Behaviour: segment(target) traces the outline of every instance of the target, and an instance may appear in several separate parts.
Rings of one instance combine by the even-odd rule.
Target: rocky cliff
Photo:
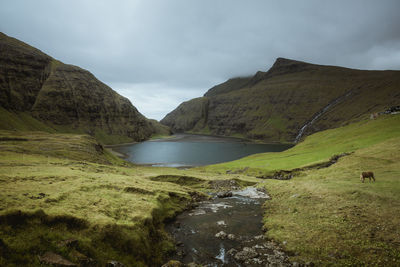
[[[381,111],[400,103],[400,71],[372,71],[358,70],[339,67],[318,65],[282,58],[278,58],[271,68],[266,72],[257,72],[254,76],[231,79],[210,89],[203,97],[194,99],[183,103],[165,117],[161,122],[171,127],[174,132],[190,132],[229,136],[239,136],[267,141],[292,142],[314,132],[330,128],[335,128],[366,117],[372,113]]]
[[[4,34],[0,33],[0,106],[5,110],[14,114],[27,114],[58,131],[77,132],[84,132],[95,136],[106,143],[111,143],[133,141],[140,141],[146,139],[157,132],[161,127],[147,119],[131,104],[129,100],[119,95],[89,72],[76,66],[64,64],[28,45]],[[0,129],[8,126],[0,125]]]

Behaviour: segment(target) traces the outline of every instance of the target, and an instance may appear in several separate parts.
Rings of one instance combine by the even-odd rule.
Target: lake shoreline
[[[137,165],[141,165],[159,167],[190,167],[211,165],[236,160],[251,155],[259,153],[272,152],[278,152],[289,149],[293,146],[289,144],[264,144],[249,142],[243,139],[237,138],[187,134],[177,134],[172,137],[167,139],[158,139],[124,145],[107,146],[113,153],[123,159],[131,162]]]

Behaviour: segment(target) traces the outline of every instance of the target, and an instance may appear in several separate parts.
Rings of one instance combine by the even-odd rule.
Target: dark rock
[[[191,197],[193,202],[198,202],[206,200],[209,198],[208,196],[199,192],[195,191],[190,191],[189,194]]]
[[[221,198],[232,197],[232,195],[233,195],[231,191],[226,191],[224,192],[219,192],[217,195],[218,198]]]
[[[234,256],[237,252],[237,250],[233,248],[227,251],[227,255]]]
[[[246,247],[244,247],[243,250],[235,254],[234,258],[239,261],[245,261],[254,258],[258,256],[258,254],[254,248]]]
[[[40,262],[43,264],[58,266],[77,266],[77,264],[73,263],[59,255],[52,252],[47,252],[41,256],[38,256]]]

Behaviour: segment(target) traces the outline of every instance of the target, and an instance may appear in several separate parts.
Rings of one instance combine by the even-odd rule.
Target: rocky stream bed
[[[165,266],[297,266],[301,264],[289,262],[288,256],[276,242],[265,239],[262,229],[262,204],[270,197],[264,192],[260,191],[253,187],[248,187],[244,189],[211,195],[211,200],[200,202],[197,207],[178,216],[175,221],[166,226],[166,230],[173,236],[176,241],[177,251]]]

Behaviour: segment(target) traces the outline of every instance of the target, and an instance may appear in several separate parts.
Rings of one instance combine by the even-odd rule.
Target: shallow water
[[[235,160],[252,154],[266,152],[277,152],[285,150],[293,146],[286,144],[263,144],[247,143],[240,139],[232,138],[227,138],[197,135],[182,135],[177,135],[170,139],[151,141],[128,145],[118,146],[112,149],[125,155],[127,160],[139,164],[146,164],[154,166],[174,167],[197,166],[220,163]]]
[[[262,235],[262,204],[268,196],[264,193],[258,191],[254,188],[249,188],[242,191],[236,191],[232,197],[226,198],[215,198],[209,201],[202,202],[197,208],[179,215],[174,223],[169,224],[166,228],[180,245],[177,253],[173,258],[179,260],[184,263],[194,262],[203,264],[207,266],[245,266],[228,253],[230,249],[234,248],[239,250],[246,242],[254,244],[254,237]],[[222,239],[214,236],[221,231],[234,235],[233,241],[228,238]]]

